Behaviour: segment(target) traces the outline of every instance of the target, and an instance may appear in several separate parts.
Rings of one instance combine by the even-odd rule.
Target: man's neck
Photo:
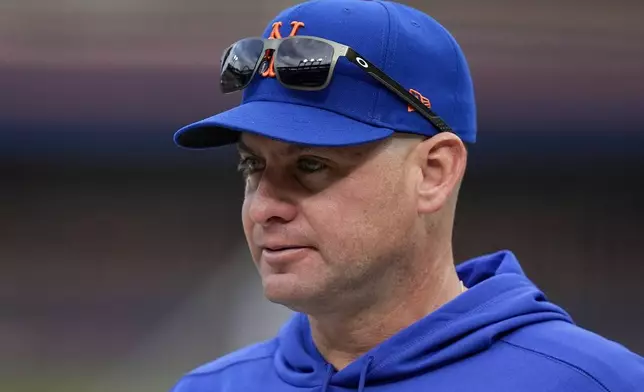
[[[434,311],[460,294],[462,290],[460,283],[452,263],[447,266],[425,275],[423,280],[414,280],[414,284],[406,285],[385,301],[373,304],[367,308],[341,313],[309,316],[313,340],[323,357],[338,370],[344,368],[356,359],[392,336]]]

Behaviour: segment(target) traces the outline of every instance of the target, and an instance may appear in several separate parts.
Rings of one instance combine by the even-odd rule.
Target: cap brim
[[[188,148],[204,148],[221,146],[237,142],[239,135],[243,132],[253,133],[289,143],[316,146],[342,146],[355,145],[383,139],[392,135],[394,130],[373,126],[330,111],[309,106],[281,102],[263,101],[253,101],[184,127],[175,133],[174,140],[177,145]]]

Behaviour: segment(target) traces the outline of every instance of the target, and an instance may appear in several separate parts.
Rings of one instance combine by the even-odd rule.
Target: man
[[[242,349],[192,371],[177,383],[174,392],[241,391],[644,391],[644,360],[623,347],[574,325],[566,312],[549,301],[526,277],[512,253],[503,251],[464,262],[455,268],[451,239],[458,192],[466,168],[467,150],[464,143],[476,142],[474,93],[467,63],[454,38],[431,17],[403,5],[383,1],[317,0],[286,9],[269,24],[262,38],[244,38],[227,49],[222,58],[221,88],[225,92],[244,90],[242,105],[181,129],[174,137],[179,145],[193,149],[237,143],[246,187],[241,219],[250,251],[260,274],[266,297],[297,312],[274,339]]]

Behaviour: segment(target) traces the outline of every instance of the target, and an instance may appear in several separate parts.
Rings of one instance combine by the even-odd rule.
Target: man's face
[[[402,262],[413,247],[412,231],[417,223],[418,213],[415,203],[413,166],[408,164],[408,154],[390,140],[358,146],[327,148],[305,148],[250,134],[243,134],[239,143],[240,169],[246,178],[246,189],[242,212],[243,226],[252,256],[262,278],[265,294],[268,299],[300,311],[325,311],[339,300],[350,302],[364,301],[370,296],[387,294],[378,292],[379,281],[392,277],[391,271],[396,262]]]

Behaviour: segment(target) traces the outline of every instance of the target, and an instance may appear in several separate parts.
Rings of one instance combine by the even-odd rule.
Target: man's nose
[[[260,179],[256,187],[246,194],[246,202],[249,203],[248,210],[249,217],[254,223],[265,226],[275,222],[288,222],[293,220],[297,213],[297,208],[293,199],[293,192],[285,180],[281,179],[277,176],[265,172]]]

